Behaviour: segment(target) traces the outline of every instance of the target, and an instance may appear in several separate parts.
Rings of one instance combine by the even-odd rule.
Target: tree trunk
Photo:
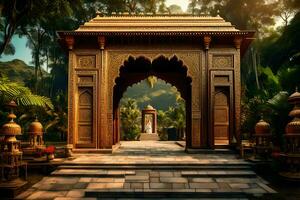
[[[0,56],[2,55],[5,50],[7,46],[10,42],[13,34],[15,30],[15,24],[7,25],[9,24],[7,24],[4,31],[5,33],[4,32],[4,37],[2,38],[4,38],[3,42],[0,47]],[[7,33],[6,31],[7,28]]]
[[[260,89],[260,86],[258,78],[258,72],[257,67],[256,56],[253,50],[254,49],[251,49],[251,53],[253,66],[255,74],[256,81],[257,89]]]

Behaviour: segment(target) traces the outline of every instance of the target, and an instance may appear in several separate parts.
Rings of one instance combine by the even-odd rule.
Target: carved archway
[[[186,139],[187,147],[191,146],[191,87],[192,78],[188,76],[187,71],[187,67],[182,64],[184,63],[175,56],[170,59],[164,56],[160,56],[152,61],[146,57],[142,56],[135,58],[130,56],[124,63],[120,68],[119,72],[119,76],[115,80],[115,84],[113,88],[113,144],[117,144],[120,140],[119,123],[119,103],[124,93],[128,87],[145,79],[150,76],[154,76],[165,81],[173,86],[175,86],[180,93],[182,98],[186,101]]]

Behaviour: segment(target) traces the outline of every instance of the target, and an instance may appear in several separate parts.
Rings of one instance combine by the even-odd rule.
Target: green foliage
[[[166,111],[159,110],[157,113],[158,132],[161,133],[160,136],[162,139],[166,139],[164,134],[166,134],[165,132],[166,128],[168,128],[172,127],[176,128],[177,132],[180,136],[181,137],[183,137],[185,131],[186,123],[186,117],[185,102],[182,98],[178,98],[175,105],[174,106],[170,106],[168,110]]]
[[[180,94],[174,86],[173,88],[170,84],[166,84],[166,82],[160,79],[157,79],[153,85],[153,88],[149,87],[149,80],[144,80],[136,84],[135,84],[127,89],[123,96],[125,98],[130,98],[135,99],[138,105],[139,109],[142,109],[148,105],[155,105],[156,110],[164,110],[164,111],[168,110],[169,105],[174,105],[176,102],[176,100]]]
[[[47,97],[36,95],[31,93],[30,89],[15,82],[11,82],[8,78],[2,77],[0,77],[0,100],[2,104],[6,102],[6,103],[12,100],[14,100],[18,105],[23,106],[36,106],[40,107],[53,109],[53,105],[50,99]]]
[[[223,0],[219,1],[215,0],[190,0],[189,9],[188,11],[193,14],[206,14],[210,13],[211,15],[215,15],[218,13],[227,20],[231,22],[235,25],[240,29],[251,29],[260,30],[264,26],[268,25],[272,25],[275,23],[274,19],[274,15],[277,14],[277,9],[278,3],[273,1],[257,0],[250,0],[252,1],[244,0]]]
[[[298,12],[287,27],[283,30],[282,35],[277,39],[273,40],[264,47],[262,47],[262,64],[265,65],[271,66],[272,70],[276,72],[281,68],[285,68],[287,66],[300,65],[300,60],[293,56],[300,52],[300,12]]]
[[[279,77],[275,74],[273,72],[270,67],[259,67],[260,80],[262,83],[262,90],[264,93],[266,97],[270,97],[274,95],[279,91],[281,90],[281,87],[279,81]]]
[[[121,128],[121,134],[122,140],[136,140],[138,136],[141,131],[141,126],[140,128],[141,122],[141,113],[139,109],[138,108],[136,101],[132,99],[124,99],[121,104],[120,108]]]
[[[290,111],[292,107],[291,106],[287,101],[289,96],[287,92],[280,92],[273,97],[274,98],[269,99],[265,105],[265,118],[269,121],[272,126],[271,125],[273,136],[274,136],[273,141],[274,142],[276,146],[280,146],[283,147],[284,135],[285,131],[285,127],[290,119],[288,116],[289,112]]]
[[[242,100],[241,109],[242,109],[241,116],[241,132],[247,135],[243,137],[250,137],[255,133],[254,130],[255,125],[258,121],[259,120],[262,113],[262,104],[263,106],[266,102],[266,100],[261,98],[260,96],[256,96],[252,98],[248,99],[244,96],[244,99]],[[249,139],[247,138],[242,138],[245,139]]]

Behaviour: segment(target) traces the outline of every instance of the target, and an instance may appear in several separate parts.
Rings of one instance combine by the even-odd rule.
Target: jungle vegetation
[[[242,92],[243,96],[242,103],[243,110],[242,123],[242,130],[244,137],[249,137],[253,131],[254,125],[262,114],[272,124],[274,137],[280,140],[284,129],[284,122],[289,120],[287,116],[289,109],[286,99],[295,90],[296,86],[300,86],[300,1],[295,0],[189,0],[189,6],[186,12],[195,15],[219,15],[240,29],[251,29],[256,31],[256,39],[243,57],[241,70],[243,88]],[[0,0],[0,56],[4,54],[15,54],[15,48],[11,42],[12,37],[16,35],[27,38],[27,45],[32,51],[32,66],[31,71],[32,75],[22,79],[18,84],[22,89],[29,88],[30,92],[36,96],[30,95],[29,99],[39,96],[45,101],[44,106],[38,106],[30,105],[30,109],[26,108],[26,115],[36,115],[33,113],[39,113],[41,121],[46,125],[48,132],[58,133],[58,138],[65,139],[67,120],[67,58],[65,53],[58,44],[56,30],[74,30],[81,24],[95,16],[97,10],[108,16],[113,12],[128,12],[132,13],[149,12],[156,14],[183,14],[181,8],[175,5],[166,6],[166,0],[63,0],[42,0],[38,1],[28,0]],[[6,75],[8,78],[3,77],[3,81],[18,81],[15,73],[16,65],[11,65],[12,70]],[[9,65],[1,63],[0,71],[2,74]],[[1,101],[1,113],[6,111],[3,106],[5,102]],[[26,123],[34,117],[22,118]],[[0,99],[5,99],[5,93],[0,93]],[[22,114],[22,107],[18,112]],[[21,76],[28,76],[21,73]],[[53,106],[49,106],[51,101]]]

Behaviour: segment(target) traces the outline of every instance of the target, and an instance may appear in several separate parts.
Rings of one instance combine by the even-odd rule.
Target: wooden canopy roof
[[[102,16],[98,14],[96,17],[80,26],[76,31],[57,31],[62,41],[71,36],[79,37],[84,36],[107,36],[111,37],[120,36],[135,36],[139,35],[144,36],[189,36],[204,36],[225,37],[229,36],[242,38],[241,48],[246,49],[253,39],[254,31],[241,31],[234,27],[230,22],[226,22],[222,17],[218,16],[214,17],[208,16],[173,15],[129,15],[129,14],[106,16]]]

